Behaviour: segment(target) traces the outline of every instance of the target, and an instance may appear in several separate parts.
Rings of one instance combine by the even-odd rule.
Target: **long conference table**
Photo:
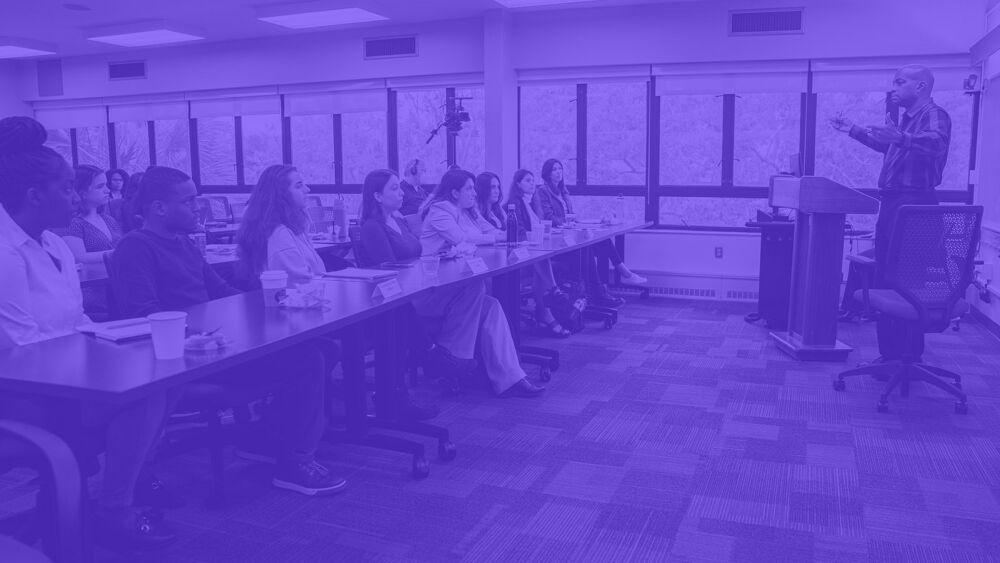
[[[376,292],[374,282],[324,278],[326,307],[311,309],[265,307],[259,291],[218,299],[186,309],[189,330],[195,332],[216,329],[230,341],[224,349],[209,353],[188,353],[176,360],[156,360],[150,338],[116,343],[80,333],[0,351],[0,392],[14,392],[32,395],[122,404],[251,362],[283,349],[323,336],[340,338],[344,348],[342,363],[345,377],[346,436],[353,442],[365,444],[368,431],[364,377],[366,349],[361,330],[349,330],[365,323],[375,323],[375,354],[376,392],[380,398],[376,411],[378,418],[387,417],[392,382],[397,380],[402,369],[397,346],[402,307],[424,292],[470,281],[494,278],[494,292],[502,303],[517,338],[520,270],[537,262],[576,251],[650,225],[643,223],[580,229],[568,229],[545,239],[539,245],[520,244],[518,253],[505,246],[480,246],[473,257],[442,260],[437,276],[427,277],[418,266],[398,269],[397,285],[386,299]],[[487,267],[470,268],[469,261],[480,257]],[[422,446],[413,452],[415,468],[423,452]]]

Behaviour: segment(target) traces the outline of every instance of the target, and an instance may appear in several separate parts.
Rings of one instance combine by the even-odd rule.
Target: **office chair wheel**
[[[440,441],[438,447],[438,455],[440,460],[445,462],[454,460],[457,454],[456,446],[451,441]]]
[[[877,412],[882,413],[887,413],[889,412],[888,403],[885,401],[880,401],[877,405]]]
[[[839,391],[844,391],[846,388],[846,384],[844,380],[840,379],[833,381],[833,386],[834,390]]]
[[[547,367],[543,367],[540,369],[539,376],[540,380],[544,382],[549,382],[551,379],[551,370]]]
[[[964,415],[968,414],[968,408],[967,403],[963,402],[955,402],[955,410],[956,414]]]
[[[413,476],[417,479],[424,479],[429,475],[430,469],[428,461],[422,456],[415,455],[413,458],[412,471]]]

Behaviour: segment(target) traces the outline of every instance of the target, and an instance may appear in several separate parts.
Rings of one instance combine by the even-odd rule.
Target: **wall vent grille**
[[[372,59],[396,57],[413,56],[417,56],[417,43],[416,36],[406,36],[404,37],[374,38],[364,40],[364,55],[366,59]]]
[[[797,8],[795,9],[766,10],[730,11],[730,35],[763,35],[803,33],[803,9]]]
[[[142,79],[146,78],[146,65],[145,61],[128,61],[126,62],[112,62],[108,64],[108,72],[109,80]]]

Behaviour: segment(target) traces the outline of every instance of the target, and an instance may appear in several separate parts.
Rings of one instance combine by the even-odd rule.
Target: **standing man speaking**
[[[951,119],[946,111],[934,103],[931,97],[935,77],[929,68],[918,65],[906,65],[896,72],[890,94],[891,101],[905,110],[897,126],[888,112],[884,125],[858,126],[840,114],[829,121],[832,126],[872,149],[885,154],[877,185],[881,204],[875,230],[876,287],[882,285],[881,269],[885,262],[889,241],[899,207],[905,205],[935,205],[939,201],[934,190],[941,182],[947,158],[951,133]],[[906,332],[895,327],[895,323],[879,318],[877,331],[881,357],[877,361],[898,360],[905,345],[900,340]],[[922,353],[923,339],[921,334],[920,345],[915,348],[918,356]],[[849,275],[848,290],[853,286]]]

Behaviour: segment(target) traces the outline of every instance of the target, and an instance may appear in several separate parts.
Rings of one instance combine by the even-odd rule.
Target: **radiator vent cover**
[[[713,289],[677,287],[676,287],[655,287],[650,289],[652,294],[656,294],[669,296],[691,298],[712,299],[716,299],[716,291]]]
[[[109,80],[142,79],[146,78],[146,65],[145,61],[127,61],[125,62],[112,62],[108,64],[108,72]]]
[[[374,38],[364,40],[364,58],[371,59],[411,56],[417,56],[417,40],[416,36],[400,36],[402,37]]]
[[[749,35],[795,34],[803,32],[803,8],[794,8],[792,9],[758,10],[730,11],[730,35],[736,35],[740,36]]]

